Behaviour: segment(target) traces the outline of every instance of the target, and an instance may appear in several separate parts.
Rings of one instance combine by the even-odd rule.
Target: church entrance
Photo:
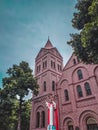
[[[96,120],[93,118],[89,118],[87,121],[86,126],[87,124],[87,130],[98,130],[98,128]]]

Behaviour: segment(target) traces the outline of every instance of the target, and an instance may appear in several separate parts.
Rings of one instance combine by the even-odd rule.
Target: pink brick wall
[[[60,80],[58,84],[57,92],[59,96],[60,115],[60,119],[62,119],[62,120],[60,124],[61,129],[65,129],[68,130],[68,123],[69,121],[72,122],[74,129],[77,125],[80,129],[81,130],[87,130],[86,121],[89,117],[93,118],[95,119],[97,124],[98,124],[98,65],[86,65],[81,62],[82,63],[78,63],[78,61],[74,66],[73,63],[73,59],[77,59],[76,58],[73,54],[72,56],[68,62],[68,63],[64,68],[61,79]],[[92,94],[87,96],[86,93],[84,85],[87,81],[90,85],[91,90]],[[79,98],[77,92],[77,85],[81,85],[83,95],[84,96]],[[78,78],[77,71],[79,69],[81,69],[83,75],[83,79],[79,80]],[[69,94],[69,101],[65,101],[65,97],[64,92],[65,89],[67,89]],[[84,117],[84,112],[87,117],[84,119],[81,119],[82,115]]]
[[[31,116],[30,125],[30,130],[46,130],[47,128],[47,108],[45,104],[45,101],[49,101],[49,94],[53,94],[55,98],[54,99],[57,104],[59,111],[58,115],[59,119],[59,130],[69,130],[67,125],[73,125],[73,129],[80,128],[76,130],[88,130],[87,129],[87,123],[88,119],[89,119],[91,123],[93,118],[95,122],[98,126],[98,65],[90,65],[82,64],[84,63],[78,61],[77,57],[73,55],[71,57],[65,66],[63,70],[63,71],[58,70],[58,63],[62,69],[63,65],[63,61],[61,56],[56,48],[54,48],[50,41],[49,42],[49,38],[44,48],[41,49],[36,58],[35,63],[35,77],[37,78],[40,89],[39,90],[39,94],[37,97],[33,97],[32,106]],[[42,127],[36,128],[36,113],[38,112],[42,113],[40,112],[45,111],[45,126],[43,129]],[[87,81],[88,82],[90,86],[91,90],[91,95],[87,96],[84,85]],[[83,97],[78,97],[77,89],[77,85],[81,85],[82,93],[83,93]],[[79,69],[81,70],[83,75],[83,79],[79,80],[78,77],[77,72]],[[68,90],[69,99],[67,102],[65,99],[64,89]],[[56,81],[56,90],[52,92],[52,81]],[[46,81],[47,85],[47,90],[45,93],[43,90],[43,82]],[[51,68],[51,61],[55,62],[55,68]],[[43,62],[44,62],[47,61],[47,67],[43,69]],[[40,70],[41,71],[37,72],[37,67],[40,66]]]

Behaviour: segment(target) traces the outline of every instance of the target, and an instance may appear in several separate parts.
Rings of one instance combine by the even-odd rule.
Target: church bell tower
[[[48,40],[45,45],[44,48],[41,48],[38,54],[35,59],[35,77],[39,86],[39,92],[38,96],[34,96],[32,102],[32,107],[30,123],[30,130],[39,130],[37,129],[46,130],[47,128],[47,109],[45,103],[46,99],[48,102],[49,98],[49,94],[50,95],[52,94],[53,96],[56,95],[56,90],[57,84],[60,78],[62,73],[63,63],[63,59],[62,57],[56,48],[55,46],[54,48],[50,40],[48,38]]]
[[[63,62],[62,57],[56,48],[54,47],[53,46],[49,39],[48,40],[44,48],[41,49],[37,56],[35,60],[35,76],[38,82],[39,86],[39,94],[40,96],[44,94],[51,93],[53,93],[53,95],[56,91],[56,85],[60,77],[62,72]]]

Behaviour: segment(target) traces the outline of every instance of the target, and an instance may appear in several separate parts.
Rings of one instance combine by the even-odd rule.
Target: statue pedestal
[[[56,127],[53,125],[48,125],[47,130],[56,130]]]

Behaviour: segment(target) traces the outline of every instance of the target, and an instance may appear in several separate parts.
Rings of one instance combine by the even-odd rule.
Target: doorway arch
[[[87,130],[98,130],[97,122],[95,118],[90,117],[86,120],[86,124]]]
[[[63,124],[63,130],[74,130],[74,123],[72,118],[68,117],[64,119]]]
[[[79,122],[81,130],[98,130],[98,113],[94,113],[96,112],[89,110],[85,110],[87,111],[82,112],[79,118]]]

